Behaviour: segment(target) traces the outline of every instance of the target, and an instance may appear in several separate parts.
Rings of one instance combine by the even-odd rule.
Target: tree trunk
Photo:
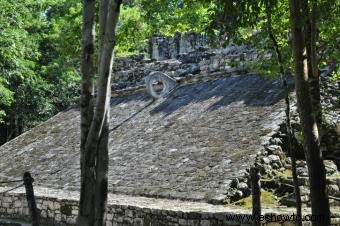
[[[103,38],[105,35],[106,23],[107,19],[108,1],[110,0],[100,0],[99,3],[99,41],[99,53],[102,53],[103,49],[103,47],[104,43]],[[99,62],[101,61],[100,56],[101,58],[101,54],[99,54],[98,58]]]
[[[252,214],[253,220],[252,225],[255,226],[260,226],[261,224],[260,215],[261,217],[261,190],[260,177],[260,173],[259,168],[256,167],[252,167],[250,170],[251,191],[252,193]]]
[[[325,219],[318,221],[311,222],[313,226],[330,226],[330,216],[329,203],[326,191],[326,183],[325,168],[321,156],[317,125],[316,121],[314,117],[308,83],[308,77],[306,57],[306,52],[302,27],[304,23],[304,15],[302,13],[302,0],[290,0],[290,6],[292,38],[294,62],[295,64],[295,79],[296,91],[299,113],[303,131],[304,147],[305,155],[308,167],[308,171],[310,184],[312,214],[321,216]]]
[[[271,7],[268,3],[266,6],[267,26],[269,36],[273,44],[276,54],[278,65],[280,75],[282,82],[284,92],[286,107],[285,113],[286,115],[286,130],[288,138],[288,152],[291,156],[292,168],[292,174],[293,178],[294,188],[296,203],[296,213],[298,216],[302,216],[302,212],[301,205],[302,207],[301,198],[299,184],[296,168],[296,153],[292,145],[293,129],[292,131],[290,116],[290,107],[289,88],[287,82],[287,78],[285,70],[283,65],[283,61],[280,49],[272,29],[271,11]],[[297,221],[296,224],[298,226],[302,226],[302,221]]]
[[[108,108],[103,124],[101,138],[99,141],[97,153],[96,176],[95,189],[95,209],[94,207],[95,213],[95,226],[101,226],[106,225],[105,222],[106,216],[105,218],[105,213],[107,201],[108,187],[108,152],[109,148],[108,144],[109,138],[109,110]]]
[[[82,39],[81,66],[82,82],[80,103],[81,119],[81,135],[80,154],[81,176],[81,181],[80,202],[78,218],[78,226],[82,225],[87,226],[92,220],[90,219],[92,211],[94,207],[92,204],[93,195],[92,186],[94,177],[93,173],[89,168],[94,161],[93,159],[89,164],[89,153],[85,153],[85,146],[93,115],[93,99],[94,87],[93,83],[94,77],[94,48],[95,26],[95,0],[83,0],[83,16]]]
[[[317,33],[317,28],[316,24],[317,18],[317,0],[312,0],[312,9],[310,23],[310,49],[311,57],[310,55],[311,65],[311,75],[310,79],[311,93],[312,102],[314,113],[319,130],[320,131],[322,131],[322,109],[321,105],[320,88],[319,71],[318,66],[317,51],[316,47]]]
[[[101,2],[100,13],[101,22],[106,24],[100,24],[100,42],[99,71],[98,94],[96,107],[100,116],[100,124],[103,126],[100,128],[101,136],[98,144],[96,170],[96,174],[97,176],[95,186],[95,225],[100,226],[105,225],[105,212],[107,200],[107,195],[108,187],[107,189],[108,180],[107,176],[108,172],[108,158],[109,118],[111,87],[111,80],[113,57],[113,51],[115,44],[115,30],[119,16],[121,0],[105,0]],[[104,14],[107,14],[106,18],[104,18]],[[107,6],[103,7],[105,3]],[[96,121],[96,114],[94,118]]]
[[[310,8],[307,0],[303,0],[302,7],[302,11],[304,14],[305,20],[306,22],[304,27],[305,35],[305,43],[307,54],[308,77],[309,81],[309,85],[313,110],[314,115],[318,126],[319,134],[321,129],[322,121],[322,115],[320,97],[320,86],[319,81],[318,66],[316,48],[316,3],[312,2],[312,13],[310,13]]]
[[[109,115],[111,88],[111,80],[113,56],[113,51],[115,43],[115,30],[118,20],[121,0],[102,0],[100,3],[100,10],[99,15],[100,19],[99,30],[99,58],[98,56],[99,65],[98,72],[97,93],[95,102],[94,113],[91,100],[84,103],[84,112],[86,107],[90,108],[91,115],[82,114],[82,138],[81,149],[82,153],[81,158],[82,182],[80,207],[79,209],[78,226],[101,226],[105,225],[105,213],[107,201],[108,185],[108,152],[109,148],[108,144],[109,138]],[[87,34],[89,24],[94,25],[94,14],[95,6],[93,1],[91,7],[93,10],[86,10],[88,6],[84,1],[84,17],[83,34]],[[90,17],[87,13],[91,13],[91,24],[86,20]],[[88,100],[84,91],[84,100]],[[83,83],[89,84],[86,79]],[[86,69],[89,65],[82,66]],[[81,62],[87,65],[87,61]],[[83,79],[88,78],[85,77],[83,72]],[[87,85],[82,88],[89,88]],[[93,70],[93,61],[91,68]],[[85,40],[89,40],[83,36]],[[83,41],[83,45],[87,44]],[[93,86],[93,81],[91,84]]]

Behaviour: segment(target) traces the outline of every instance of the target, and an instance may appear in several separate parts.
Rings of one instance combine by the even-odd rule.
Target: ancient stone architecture
[[[177,85],[177,81],[171,77],[161,72],[155,71],[157,72],[152,72],[148,75],[145,78],[145,83],[148,93],[153,97],[157,99],[160,98],[165,97],[171,93],[176,87]],[[161,86],[159,87],[156,86]]]
[[[208,77],[215,73],[231,73],[237,71],[239,74],[244,68],[246,62],[252,61],[257,58],[257,53],[246,46],[242,46],[230,45],[229,47],[220,49],[200,49],[196,51],[180,55],[176,58],[159,61],[145,58],[144,54],[135,55],[118,59],[115,64],[115,69],[114,71],[115,75],[112,86],[113,90],[122,89],[129,87],[144,86],[144,77],[154,71],[160,71],[172,77],[177,79],[193,77]]]
[[[150,59],[161,60],[176,58],[180,54],[192,52],[200,48],[204,47],[208,47],[208,43],[206,38],[202,35],[192,32],[182,33],[177,33],[173,36],[168,37],[161,34],[157,34],[150,38],[149,43],[149,55]]]
[[[139,225],[143,226],[160,225],[196,225],[207,226],[230,225],[251,225],[250,220],[230,219],[229,216],[249,216],[251,210],[240,207],[223,205],[248,196],[250,192],[248,178],[250,166],[257,165],[261,170],[261,174],[269,180],[287,169],[289,162],[285,155],[284,106],[280,81],[269,79],[247,70],[245,62],[256,59],[256,53],[247,47],[231,46],[224,49],[208,49],[186,47],[185,41],[182,37],[173,43],[177,54],[160,54],[160,47],[153,43],[151,56],[156,56],[155,49],[159,50],[157,59],[166,59],[161,61],[145,59],[142,54],[116,60],[115,79],[112,84],[113,90],[111,103],[109,187],[108,214],[107,225]],[[13,180],[20,179],[25,171],[30,171],[34,178],[38,206],[42,221],[48,225],[74,225],[76,220],[80,181],[79,151],[80,133],[80,117],[78,105],[70,108],[0,147],[0,180]],[[0,217],[17,217],[28,219],[28,210],[22,187],[4,194],[9,187],[0,187]],[[160,71],[170,76],[171,86],[161,98],[153,98],[147,91],[144,78],[153,71]],[[288,208],[264,207],[263,213],[292,214],[295,210]],[[334,196],[339,196],[339,180],[331,183]],[[295,225],[290,220],[281,222],[267,222],[263,225]],[[339,225],[340,220],[335,209],[332,221],[335,225]],[[146,79],[148,85],[161,81],[151,76]],[[308,209],[304,208],[304,213],[308,213]],[[336,174],[336,169],[329,174]]]

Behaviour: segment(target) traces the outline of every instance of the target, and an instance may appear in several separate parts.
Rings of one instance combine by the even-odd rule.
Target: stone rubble
[[[144,59],[144,55],[140,54],[127,57],[120,58],[116,60],[113,72],[112,90],[129,88],[130,87],[136,87],[144,85],[144,77],[154,71],[160,71],[174,78],[193,77],[208,76],[213,73],[217,72],[224,73],[222,72],[228,73],[245,69],[244,62],[249,61],[257,60],[257,55],[255,51],[245,46],[230,45],[229,47],[220,49],[199,49],[195,51],[179,55],[175,58],[158,61],[150,59]]]

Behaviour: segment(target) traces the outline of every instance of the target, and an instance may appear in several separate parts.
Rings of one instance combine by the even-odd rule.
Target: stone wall
[[[204,203],[200,203],[194,202],[188,203],[181,201],[156,199],[139,197],[115,196],[110,195],[108,200],[107,217],[106,226],[165,226],[169,225],[190,226],[215,226],[222,225],[227,226],[231,225],[238,226],[250,226],[251,222],[244,220],[227,220],[231,216],[250,216],[250,210],[240,209],[237,207],[216,206]],[[36,188],[36,197],[38,209],[40,210],[40,223],[44,225],[75,225],[78,211],[78,201],[79,196],[74,193],[59,193],[55,190],[44,191],[42,196],[41,188]],[[26,202],[25,194],[22,191],[3,194],[0,190],[0,218],[19,218],[29,220],[29,213]],[[263,209],[264,215],[277,214],[290,214],[294,213],[294,209],[277,210],[273,209]],[[293,226],[294,222],[287,221],[285,222],[264,222],[263,226]],[[339,219],[333,218],[333,225],[339,225]],[[305,225],[310,225],[308,221]],[[47,196],[46,192],[50,193]]]
[[[75,225],[77,213],[78,213],[78,203],[76,200],[68,199],[60,199],[52,197],[48,197],[36,196],[36,200],[37,206],[40,212],[40,223],[46,225]],[[16,193],[0,193],[0,218],[9,218],[25,220],[29,222],[30,218],[30,215],[26,199],[25,193],[21,192]]]
[[[202,35],[193,32],[182,33],[177,33],[173,36],[165,36],[160,34],[156,34],[149,39],[149,55],[150,59],[161,60],[176,58],[180,54],[192,52],[197,50],[202,47],[208,47],[207,39]]]
[[[257,56],[256,52],[250,48],[243,46],[230,45],[229,47],[220,49],[213,49],[199,48],[198,50],[188,53],[180,54],[175,58],[164,60],[145,59],[143,54],[140,54],[117,59],[115,65],[112,87],[114,90],[137,86],[145,84],[143,78],[153,71],[160,71],[175,78],[195,76],[207,76],[210,74],[218,72],[225,73],[231,72],[240,69],[245,61],[255,60]]]

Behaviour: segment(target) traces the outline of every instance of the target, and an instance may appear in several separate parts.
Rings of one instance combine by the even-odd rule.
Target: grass
[[[277,206],[279,205],[278,201],[273,193],[268,191],[265,191],[261,192],[261,205],[264,207],[272,207]],[[242,199],[236,202],[232,203],[232,204],[240,206],[247,208],[252,208],[252,196],[250,195],[251,196]]]

